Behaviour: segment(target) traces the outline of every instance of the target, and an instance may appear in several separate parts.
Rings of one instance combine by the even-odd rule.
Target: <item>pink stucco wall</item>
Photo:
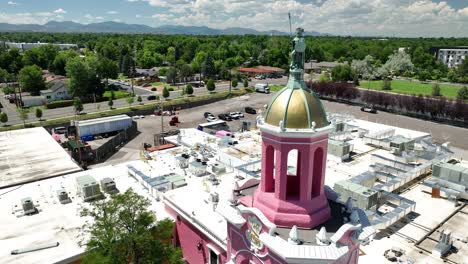
[[[190,222],[180,216],[173,210],[170,207],[166,206],[166,210],[175,220],[176,225],[175,236],[176,246],[180,247],[182,251],[184,259],[190,264],[202,264],[209,263],[209,255],[210,249],[206,246],[209,244],[221,253],[219,260],[219,263],[227,263],[225,250],[218,246],[190,223]],[[196,244],[201,243],[201,247],[199,250]]]
[[[254,196],[254,206],[263,212],[268,219],[279,226],[291,227],[294,225],[304,228],[312,228],[326,221],[330,216],[330,212],[324,191],[324,183],[326,164],[326,157],[328,142],[328,135],[326,134],[313,137],[297,138],[283,137],[276,136],[268,133],[262,132],[262,176],[261,183]],[[288,155],[291,150],[298,150],[297,171],[297,176],[288,176]]]

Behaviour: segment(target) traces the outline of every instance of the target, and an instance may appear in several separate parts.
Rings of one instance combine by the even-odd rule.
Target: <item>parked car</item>
[[[57,127],[53,129],[53,132],[56,134],[63,134],[67,133],[67,129],[64,127]]]
[[[213,122],[218,120],[213,116],[209,116],[206,118],[207,122]]]
[[[211,117],[215,117],[214,116],[213,114],[209,112],[205,112],[204,115],[205,118],[207,118],[211,116]]]
[[[230,115],[232,116],[233,115],[238,117],[235,119],[242,118],[244,117],[243,113],[236,111],[233,112],[231,112]]]
[[[245,112],[251,114],[256,114],[257,112],[254,108],[250,107],[245,107]]]
[[[238,119],[241,117],[236,113],[238,112],[230,112],[229,115],[232,119]]]
[[[147,100],[151,101],[152,100],[156,100],[156,96],[155,95],[151,95],[147,97]]]
[[[226,121],[232,121],[232,117],[229,116],[231,115],[224,113],[223,114],[219,114],[218,117],[220,119]]]
[[[362,108],[361,106],[361,111],[375,114],[377,113],[377,110],[372,106],[363,106]]]

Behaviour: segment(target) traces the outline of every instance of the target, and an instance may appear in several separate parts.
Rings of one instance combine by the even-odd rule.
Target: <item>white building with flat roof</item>
[[[468,56],[468,47],[457,47],[453,48],[439,48],[436,54],[436,59],[444,64],[449,68],[456,68],[464,62],[464,61]]]

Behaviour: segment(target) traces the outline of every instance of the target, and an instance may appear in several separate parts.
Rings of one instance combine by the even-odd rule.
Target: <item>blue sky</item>
[[[287,13],[292,12],[294,26],[302,26],[307,30],[335,34],[409,36],[415,37],[420,36],[468,36],[468,0],[293,0],[264,0],[260,1],[250,0],[78,0],[0,0],[0,23],[33,23],[42,24],[52,20],[85,23],[108,21],[142,24],[156,26],[168,24],[206,26],[215,28],[238,27],[255,28],[259,30],[288,30]]]

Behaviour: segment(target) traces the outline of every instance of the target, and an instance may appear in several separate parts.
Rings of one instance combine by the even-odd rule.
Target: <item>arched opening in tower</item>
[[[276,151],[271,145],[266,148],[266,154],[265,152],[266,157],[265,161],[267,164],[267,166],[265,166],[265,192],[275,192],[275,171],[276,155]]]
[[[293,149],[288,152],[287,161],[287,191],[286,195],[287,199],[299,199],[300,195],[300,153],[297,149]]]
[[[313,162],[313,168],[312,191],[311,198],[313,198],[319,196],[321,188],[322,180],[323,174],[322,176],[323,166],[323,159],[324,153],[322,148],[317,148],[314,153]]]

